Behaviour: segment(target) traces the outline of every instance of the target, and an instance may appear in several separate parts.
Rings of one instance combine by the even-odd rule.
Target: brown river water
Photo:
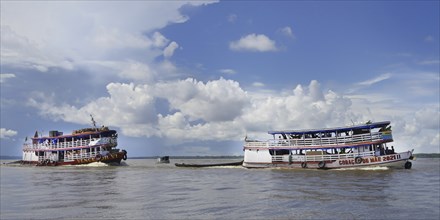
[[[330,170],[247,169],[239,167],[186,168],[175,167],[173,163],[209,163],[234,162],[238,159],[171,159],[171,164],[157,164],[155,159],[128,159],[123,166],[108,166],[97,164],[82,166],[48,167],[34,167],[2,164],[10,161],[1,161],[0,210],[0,219],[436,219],[440,219],[440,158],[417,158],[410,170],[377,168]]]

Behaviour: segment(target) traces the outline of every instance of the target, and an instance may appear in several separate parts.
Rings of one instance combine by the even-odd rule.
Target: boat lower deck
[[[105,155],[98,154],[94,156],[90,157],[84,157],[75,159],[67,160],[58,160],[44,159],[36,161],[22,160],[21,159],[20,164],[25,165],[47,166],[51,166],[72,165],[79,165],[92,163],[96,162],[100,162],[108,164],[120,164],[122,160],[126,160],[127,158],[127,154],[125,150],[121,152],[109,153]]]

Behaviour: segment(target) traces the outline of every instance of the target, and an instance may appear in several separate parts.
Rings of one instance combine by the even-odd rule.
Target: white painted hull
[[[246,161],[246,156],[244,161],[243,166],[247,168],[279,168],[318,169],[330,169],[347,168],[366,167],[370,166],[377,167],[377,166],[384,167],[405,168],[405,163],[409,161],[412,157],[412,151],[407,151],[409,152],[405,152],[387,155],[378,156],[374,156],[360,157],[362,159],[356,161],[356,157],[339,159],[316,161],[309,161],[298,159],[298,157],[293,159],[286,155],[284,160],[280,161],[260,161],[262,162],[254,161]]]

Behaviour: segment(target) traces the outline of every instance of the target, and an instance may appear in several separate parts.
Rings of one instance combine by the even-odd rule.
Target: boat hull
[[[99,156],[87,158],[76,159],[69,161],[51,161],[47,160],[41,161],[26,161],[24,160],[20,161],[20,164],[25,165],[48,166],[53,166],[74,165],[81,165],[93,163],[98,162],[115,165],[120,164],[122,160],[126,160],[127,156],[126,152],[122,151],[124,152],[110,153],[104,156]]]
[[[299,161],[291,162],[287,161],[269,162],[248,162],[244,161],[243,166],[247,168],[286,168],[309,169],[329,169],[352,168],[356,168],[372,166],[373,167],[383,167],[404,168],[408,169],[411,168],[411,164],[408,164],[412,157],[412,151],[407,151],[409,152],[405,152],[387,155],[377,156],[357,157],[331,160],[313,161]]]

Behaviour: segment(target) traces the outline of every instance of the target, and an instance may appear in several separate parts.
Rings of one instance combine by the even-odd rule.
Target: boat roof
[[[31,139],[35,140],[39,140],[44,139],[42,140],[49,139],[54,139],[71,138],[73,137],[78,138],[85,138],[90,136],[88,135],[97,134],[110,135],[118,133],[115,131],[117,130],[107,130],[105,131],[93,131],[80,133],[74,134],[63,135],[51,137],[47,136],[39,137],[34,137]]]
[[[280,130],[268,131],[268,133],[272,135],[279,134],[291,134],[295,135],[310,134],[322,133],[331,132],[344,132],[353,130],[368,129],[380,128],[388,126],[391,122],[389,121],[383,121],[381,122],[377,122],[362,124],[349,126],[341,127],[330,128],[312,129],[291,130]]]

